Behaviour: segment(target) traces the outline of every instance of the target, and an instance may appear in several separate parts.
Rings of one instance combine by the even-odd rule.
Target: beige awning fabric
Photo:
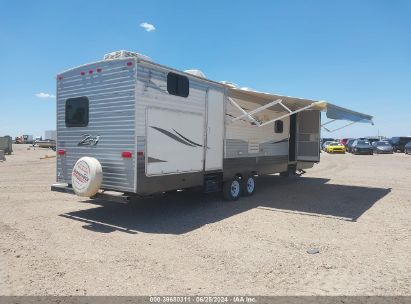
[[[228,92],[229,97],[246,101],[257,103],[263,106],[275,100],[281,99],[282,104],[289,108],[290,110],[295,111],[311,105],[310,109],[316,109],[325,112],[327,117],[333,120],[345,120],[353,122],[369,123],[373,125],[372,116],[347,109],[335,105],[325,101],[306,99],[287,96],[240,89],[229,87]],[[284,111],[284,108],[278,104],[274,104],[271,109],[279,111]]]

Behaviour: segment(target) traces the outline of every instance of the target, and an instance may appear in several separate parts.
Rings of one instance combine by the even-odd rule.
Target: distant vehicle
[[[391,145],[393,146],[394,152],[404,152],[404,148],[407,143],[411,142],[411,137],[392,137],[391,140]]]
[[[320,142],[321,148],[323,144],[327,141],[333,142],[336,140],[333,138],[321,138]]]
[[[15,139],[15,143],[18,144],[33,144],[34,140],[33,139],[33,135],[20,135],[22,136],[17,136]]]
[[[372,143],[374,153],[381,154],[387,154],[385,153],[392,154],[393,152],[393,148],[391,144],[387,141],[378,141]]]
[[[355,139],[349,139],[346,144],[345,147],[346,147],[346,151],[350,153],[352,153],[352,144],[354,143]]]
[[[411,152],[411,142],[407,143],[404,147],[404,150],[405,154],[410,154]]]
[[[369,142],[371,145],[375,142],[377,142],[381,140],[377,137],[366,137],[365,140],[369,141]]]
[[[343,144],[336,142],[331,142],[326,148],[326,152],[331,153],[345,153],[345,146]]]
[[[5,154],[11,155],[12,151],[13,153],[12,146],[12,138],[9,136],[2,136],[4,137],[0,137],[0,150],[3,150]]]
[[[326,151],[327,146],[333,142],[335,141],[325,141],[322,145],[323,152],[324,151]]]
[[[346,145],[349,139],[350,141],[350,138],[342,138],[344,139],[340,139],[342,140],[340,141],[342,145],[346,146]]]
[[[352,145],[352,153],[355,154],[366,154],[373,155],[373,147],[368,140],[362,140],[356,139]]]
[[[54,152],[56,149],[56,141],[51,139],[47,139],[43,140],[40,140],[35,142],[35,145],[41,148],[51,148]]]

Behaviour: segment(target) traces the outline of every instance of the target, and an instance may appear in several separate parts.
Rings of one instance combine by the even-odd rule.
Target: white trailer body
[[[105,60],[81,66],[57,75],[57,179],[59,183],[71,185],[73,167],[79,159],[86,156],[95,158],[101,163],[103,178],[101,189],[143,195],[165,191],[201,186],[207,191],[219,190],[224,181],[254,175],[287,172],[291,170],[309,168],[319,161],[320,110],[324,110],[324,104],[309,100],[236,89],[226,85],[166,67],[129,52],[123,52],[118,56],[109,56]],[[359,115],[357,121],[372,121],[370,116],[342,109]]]

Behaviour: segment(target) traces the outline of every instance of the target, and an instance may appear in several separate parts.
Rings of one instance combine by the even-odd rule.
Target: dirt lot
[[[27,146],[14,145],[15,153],[0,165],[0,295],[147,295],[170,294],[210,295],[217,294],[284,295],[411,295],[411,157],[403,154],[366,156],[342,155],[322,155],[322,162],[303,177],[284,179],[277,176],[269,176],[259,179],[257,192],[252,198],[243,198],[237,202],[223,202],[218,194],[209,195],[187,192],[157,196],[126,204],[81,199],[73,195],[49,192],[55,177],[55,159],[38,159],[46,154],[53,155],[51,150],[27,150]],[[312,246],[321,250],[318,254],[311,255],[306,252]]]

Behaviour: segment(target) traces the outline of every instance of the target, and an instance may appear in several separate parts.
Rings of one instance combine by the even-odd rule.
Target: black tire
[[[232,179],[224,182],[223,185],[223,196],[224,200],[229,201],[234,201],[238,200],[241,195],[241,188],[242,188],[240,179],[237,177],[233,177]]]
[[[280,172],[280,177],[286,178],[290,176],[290,172],[288,170],[284,172]]]
[[[250,175],[243,180],[241,184],[242,186],[242,191],[241,191],[243,196],[251,196],[255,193],[256,185],[256,181],[254,176]]]

